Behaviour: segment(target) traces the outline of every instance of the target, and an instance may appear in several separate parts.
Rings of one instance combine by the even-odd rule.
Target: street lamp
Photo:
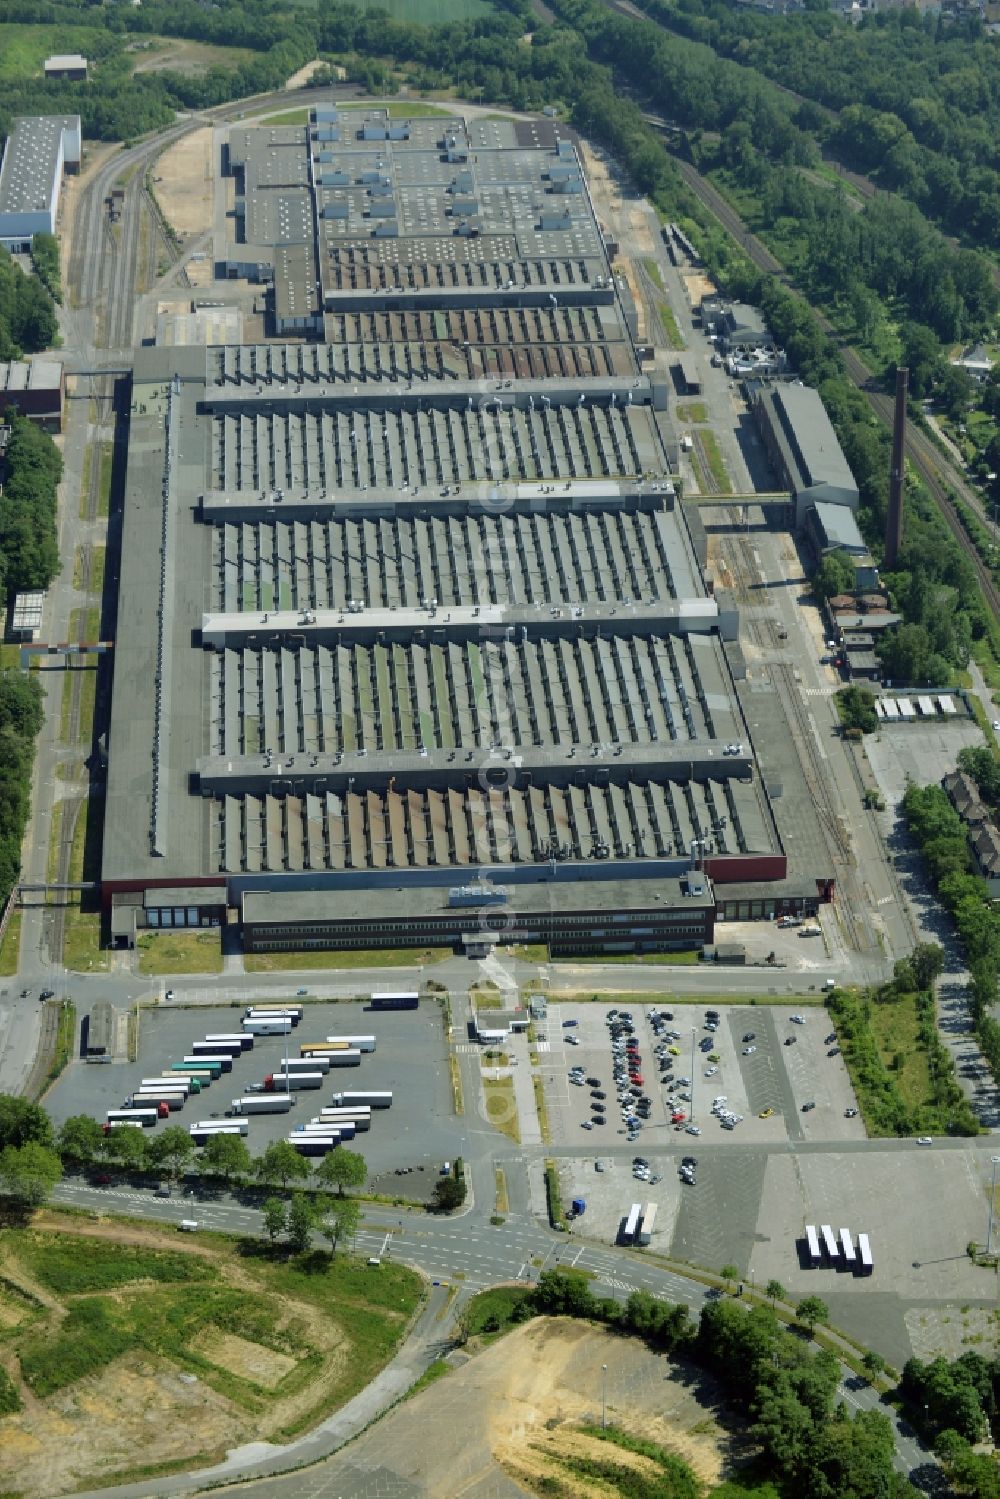
[[[602,1365],[602,1430],[606,1428],[606,1408],[607,1404],[606,1399],[607,1375],[608,1367],[606,1363]]]
[[[992,1176],[989,1206],[988,1229],[986,1252],[988,1257],[991,1252],[994,1221],[997,1168],[1000,1163],[1000,1156],[995,1155],[991,1157],[992,1167]]]

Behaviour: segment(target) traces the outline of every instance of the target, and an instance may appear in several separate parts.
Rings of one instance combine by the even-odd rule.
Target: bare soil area
[[[231,1395],[169,1357],[139,1347],[45,1398],[37,1398],[22,1381],[14,1347],[2,1363],[21,1390],[23,1410],[0,1421],[0,1492],[14,1490],[25,1499],[48,1499],[134,1469],[181,1460],[192,1465],[220,1457],[228,1448],[275,1435],[335,1394],[352,1348],[341,1327],[313,1304],[286,1295],[272,1300],[273,1330],[279,1340],[310,1353],[317,1362],[308,1381],[292,1382],[287,1393],[280,1392],[281,1381],[298,1366],[293,1355],[209,1325],[199,1328],[188,1346],[223,1373],[251,1383],[261,1392],[258,1400]],[[250,1262],[158,1226],[118,1221],[76,1222],[42,1211],[31,1227],[75,1234],[85,1255],[87,1239],[210,1259],[217,1268],[217,1281],[260,1297],[264,1286]],[[0,1289],[0,1332],[16,1335],[22,1322],[33,1320],[41,1336],[50,1327],[54,1336],[74,1297],[54,1297],[31,1273],[9,1245],[0,1257],[0,1271],[10,1290]],[[149,1281],[89,1294],[126,1311],[134,1294],[150,1293]],[[17,1291],[39,1303],[38,1313],[19,1301]],[[172,1294],[163,1286],[157,1295]]]
[[[158,158],[154,170],[156,196],[165,217],[176,233],[182,236],[201,233],[211,228],[214,203],[215,166],[212,153],[213,129],[205,127],[189,134],[173,145]]]
[[[494,1397],[487,1402],[490,1444],[496,1463],[532,1490],[547,1476],[556,1477],[582,1499],[604,1493],[604,1485],[568,1476],[559,1459],[570,1454],[611,1456],[607,1446],[573,1428],[586,1424],[600,1424],[603,1368],[607,1364],[607,1422],[655,1443],[687,1462],[705,1485],[717,1485],[723,1478],[725,1434],[703,1402],[706,1389],[699,1378],[671,1378],[671,1367],[639,1343],[568,1319],[541,1319],[514,1332],[483,1357],[492,1368]],[[613,1460],[645,1472],[651,1470],[646,1461],[615,1447]]]

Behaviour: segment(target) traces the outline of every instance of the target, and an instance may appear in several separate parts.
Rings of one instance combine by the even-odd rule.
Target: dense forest
[[[790,16],[769,16],[714,0],[639,0],[642,10],[753,75],[771,80],[802,97],[788,100],[795,122],[849,165],[872,176],[879,184],[904,195],[951,233],[987,247],[992,246],[1000,213],[1000,53],[976,17],[955,20],[904,9],[867,14],[859,25],[819,9]]]

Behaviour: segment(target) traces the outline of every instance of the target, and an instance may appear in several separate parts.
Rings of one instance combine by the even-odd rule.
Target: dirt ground
[[[247,1441],[264,1439],[315,1407],[341,1377],[351,1347],[338,1325],[323,1318],[313,1305],[284,1299],[276,1328],[309,1326],[309,1342],[323,1354],[323,1364],[303,1390],[271,1401],[255,1415],[168,1360],[141,1350],[123,1356],[94,1375],[42,1401],[22,1386],[23,1411],[0,1421],[0,1492],[14,1487],[24,1499],[48,1499],[132,1468],[187,1458],[215,1457]],[[232,1285],[259,1290],[260,1282],[236,1260],[189,1239],[154,1228],[117,1222],[75,1223],[45,1212],[38,1214],[32,1227],[76,1233],[83,1239],[98,1239],[218,1259],[220,1276]],[[294,1358],[227,1332],[205,1328],[199,1333],[199,1351],[219,1368],[251,1381],[262,1391],[272,1390],[295,1364]],[[66,1307],[32,1277],[26,1267],[8,1253],[0,1263],[4,1279],[41,1304],[48,1319],[63,1317]],[[0,1328],[11,1327],[31,1313],[0,1289]],[[16,1380],[18,1371],[13,1353],[2,1362]],[[113,1299],[128,1294],[123,1290],[110,1293]]]
[[[172,146],[158,160],[154,169],[156,195],[166,219],[179,235],[197,234],[211,228],[214,203],[215,164],[212,155],[213,130],[210,126],[195,131]]]
[[[690,302],[693,307],[697,307],[704,297],[714,295],[717,289],[714,283],[703,274],[695,272],[682,273],[682,279]]]
[[[723,1434],[686,1379],[674,1379],[672,1366],[637,1342],[565,1319],[541,1319],[513,1333],[483,1357],[492,1370],[493,1398],[487,1401],[490,1444],[496,1463],[535,1492],[545,1475],[556,1477],[582,1499],[606,1492],[602,1484],[585,1480],[569,1480],[558,1459],[567,1455],[611,1455],[606,1445],[571,1428],[581,1424],[600,1424],[603,1368],[607,1364],[607,1422],[651,1441],[686,1461],[705,1486],[717,1485],[723,1476]],[[614,1448],[614,1461],[651,1472],[646,1462]]]

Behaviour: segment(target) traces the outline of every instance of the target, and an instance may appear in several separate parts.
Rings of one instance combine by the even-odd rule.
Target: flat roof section
[[[58,174],[61,152],[66,159],[79,161],[79,148],[67,150],[64,135],[74,136],[79,140],[80,116],[39,116],[17,118],[7,140],[0,169],[0,215],[44,211],[50,206]]]

